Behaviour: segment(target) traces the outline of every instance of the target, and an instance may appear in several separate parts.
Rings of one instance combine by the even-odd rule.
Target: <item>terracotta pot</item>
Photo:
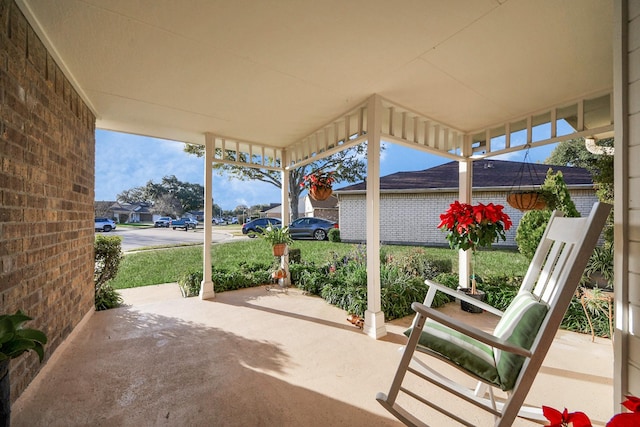
[[[314,200],[321,201],[328,199],[331,196],[332,192],[332,188],[330,187],[312,187],[309,192],[310,198],[311,196]]]
[[[275,245],[274,245],[272,249],[273,249],[273,255],[276,256],[283,256],[287,245],[284,243],[280,243]]]
[[[535,210],[543,210],[546,206],[546,202],[541,192],[533,190],[531,191],[522,191],[512,192],[507,195],[507,203],[511,206],[522,211]]]
[[[272,273],[272,278],[277,280],[279,279],[283,279],[287,277],[286,271],[282,269],[278,269]]]

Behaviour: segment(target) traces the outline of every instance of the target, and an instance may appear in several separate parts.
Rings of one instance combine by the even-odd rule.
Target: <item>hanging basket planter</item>
[[[323,187],[315,186],[310,189],[309,192],[310,197],[317,201],[322,201],[327,199],[331,196],[332,192],[332,188],[330,187]]]
[[[507,201],[510,206],[521,211],[538,210],[543,210],[546,206],[546,201],[544,195],[541,191],[533,190],[526,191],[518,191],[510,192],[507,196]]]
[[[547,204],[545,193],[541,186],[545,177],[540,178],[535,165],[531,164],[528,160],[530,145],[529,145],[526,151],[525,155],[511,189],[507,194],[506,201],[510,206],[523,212],[533,210],[542,210],[546,208]]]
[[[332,185],[334,181],[334,171],[327,171],[317,170],[312,173],[303,177],[303,182],[300,183],[301,188],[309,190],[309,195],[313,200],[322,201],[328,199],[332,193]]]
[[[275,256],[283,256],[287,245],[284,243],[279,243],[272,246],[273,254]]]

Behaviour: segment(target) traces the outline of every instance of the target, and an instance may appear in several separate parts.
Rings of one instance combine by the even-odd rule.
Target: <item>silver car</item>
[[[112,219],[106,218],[95,218],[94,225],[94,229],[95,231],[99,231],[108,232],[116,229],[116,224]]]

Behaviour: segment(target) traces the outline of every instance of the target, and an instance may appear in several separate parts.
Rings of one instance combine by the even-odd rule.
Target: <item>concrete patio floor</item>
[[[411,322],[409,317],[388,323],[388,336],[375,341],[346,321],[346,312],[293,288],[284,293],[269,291],[262,287],[217,294],[215,299],[182,298],[176,283],[124,290],[125,307],[96,313],[64,343],[12,407],[12,426],[394,426],[400,424],[377,403],[375,396],[378,391],[387,392],[400,355],[397,350],[406,340],[402,333]],[[585,411],[596,425],[604,425],[612,413],[612,346],[611,341],[559,330],[552,348],[527,399],[528,404]],[[488,329],[494,321],[489,315],[464,313],[453,303],[444,310]],[[469,414],[480,426],[493,424],[492,419],[460,403],[460,413]],[[424,421],[434,426],[457,425],[434,414]],[[518,419],[515,425],[528,426],[537,424]]]

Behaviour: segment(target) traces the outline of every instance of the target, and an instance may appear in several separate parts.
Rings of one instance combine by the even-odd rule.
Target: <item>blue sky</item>
[[[160,182],[163,176],[175,175],[179,181],[203,184],[204,160],[183,152],[183,143],[109,131],[96,130],[96,177],[95,200],[116,200],[116,196],[123,191],[134,187],[145,186],[148,181]],[[230,180],[214,173],[213,178],[214,202],[226,210],[232,210],[239,205],[247,205],[266,204],[280,201],[280,193],[277,188],[269,184],[258,182],[245,182],[237,180]],[[381,158],[381,177],[400,171],[423,170],[449,161],[450,160],[392,144],[385,144],[386,148]],[[529,156],[530,162],[542,162],[556,146],[552,144],[531,150]],[[518,161],[523,159],[524,151],[493,158]]]

